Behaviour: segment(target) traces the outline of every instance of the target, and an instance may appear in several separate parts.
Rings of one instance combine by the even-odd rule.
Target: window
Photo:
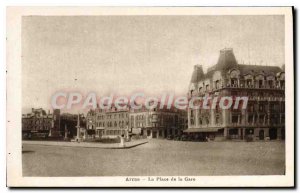
[[[249,104],[248,107],[248,112],[253,112],[254,110],[254,105],[253,104]]]
[[[193,117],[190,121],[191,125],[194,125],[194,120]]]
[[[219,124],[220,122],[220,117],[218,116],[216,116],[215,121],[216,124]]]
[[[206,87],[206,91],[210,90],[209,89],[209,84],[207,84]]]
[[[239,115],[232,115],[232,123],[238,123],[239,120],[237,119],[239,119],[238,116]]]
[[[254,116],[253,115],[249,115],[248,118],[248,123],[252,123],[253,122],[253,118]]]
[[[275,105],[274,104],[270,104],[269,109],[271,110],[269,111],[274,111],[275,109]]]
[[[284,80],[280,80],[280,88],[282,88],[282,90],[285,86],[285,81]]]
[[[193,91],[195,90],[190,90],[190,95],[193,95]]]
[[[219,80],[215,81],[215,88],[218,89],[219,89]]]
[[[263,112],[265,108],[263,107],[266,107],[262,104],[259,104],[259,111],[262,112]]]
[[[259,80],[258,82],[259,86],[258,84],[259,88],[261,88],[263,87],[263,80]]]
[[[273,82],[273,80],[269,80],[268,82],[269,88],[273,88],[274,87]]]
[[[259,123],[263,124],[264,123],[264,119],[265,115],[259,115]]]
[[[192,109],[190,112],[192,118],[193,116],[194,118],[194,113]]]
[[[203,124],[202,119],[203,118],[199,118],[199,125],[202,125]]]
[[[232,87],[236,87],[238,83],[237,79],[236,78],[232,78],[231,81],[231,85]]]
[[[252,80],[251,79],[247,79],[246,82],[247,87],[252,87]]]
[[[206,117],[206,123],[208,126],[209,122],[209,117]]]
[[[199,93],[203,92],[202,91],[202,87],[199,88]]]

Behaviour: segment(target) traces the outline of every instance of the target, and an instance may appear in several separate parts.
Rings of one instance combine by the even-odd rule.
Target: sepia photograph
[[[16,187],[66,187],[70,186],[121,187],[288,187],[294,186],[294,120],[293,9],[289,7],[223,7],[149,8],[129,7],[125,8],[17,7],[9,7],[7,18],[7,102],[12,105],[7,107],[7,151],[12,153],[7,155],[8,185]]]

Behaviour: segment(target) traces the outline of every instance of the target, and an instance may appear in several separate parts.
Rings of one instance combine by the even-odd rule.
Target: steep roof
[[[215,65],[207,69],[209,70],[204,75],[203,71],[202,66],[198,65],[195,66],[194,69],[191,80],[191,83],[196,83],[207,78],[211,78],[213,76],[214,72],[219,71],[223,74],[227,73],[230,69],[237,69],[240,71],[241,75],[254,74],[259,74],[261,73],[265,75],[277,74],[279,72],[283,72],[284,70],[284,66],[283,69],[277,66],[266,66],[250,65],[238,64],[234,55],[233,51],[234,50],[230,48],[226,48],[221,50],[220,49],[220,53],[218,61]]]
[[[233,52],[233,49],[229,48],[225,48],[225,49],[220,50],[220,53],[218,61],[215,67],[216,70],[228,70],[237,66],[237,62]]]
[[[238,65],[238,69],[239,69],[241,74],[243,75],[250,74],[256,74],[263,73],[265,75],[270,75],[278,73],[283,71],[280,67],[276,66],[265,66],[249,65],[240,65],[242,64]]]

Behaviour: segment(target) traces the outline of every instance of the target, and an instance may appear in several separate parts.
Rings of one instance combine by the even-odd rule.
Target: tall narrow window
[[[261,88],[263,87],[263,80],[259,80],[258,83],[260,84],[258,85],[260,89]]]
[[[215,88],[218,89],[219,89],[219,81],[218,79],[215,83]]]

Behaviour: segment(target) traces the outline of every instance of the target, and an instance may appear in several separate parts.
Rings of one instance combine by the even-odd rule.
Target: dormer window
[[[192,90],[191,89],[190,94],[193,95],[194,90]]]
[[[274,84],[273,86],[273,80],[269,80],[268,82],[269,88],[273,88]]]
[[[202,87],[199,88],[199,93],[203,92],[202,91]]]
[[[231,81],[231,85],[232,87],[236,87],[238,84],[238,82],[236,78],[232,78]]]
[[[247,87],[251,87],[252,85],[252,80],[251,79],[247,79],[246,82]]]

